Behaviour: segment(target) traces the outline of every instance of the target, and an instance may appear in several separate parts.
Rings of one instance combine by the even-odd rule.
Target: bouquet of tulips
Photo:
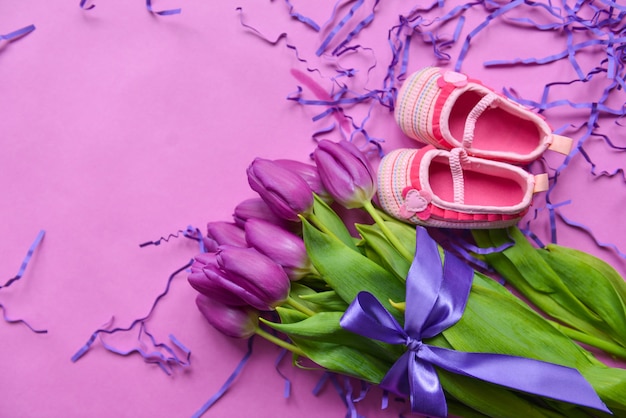
[[[250,187],[260,195],[235,207],[234,222],[210,222],[203,240],[207,251],[197,256],[187,280],[199,292],[196,305],[212,326],[231,337],[246,338],[256,334],[292,352],[295,358],[307,358],[327,370],[362,379],[411,400],[412,411],[430,416],[555,417],[626,416],[626,370],[606,366],[574,341],[588,343],[614,354],[623,354],[626,329],[626,285],[620,276],[599,260],[559,247],[536,249],[516,230],[474,231],[477,245],[492,249],[509,242],[505,251],[489,251],[479,256],[514,285],[519,291],[554,320],[544,318],[496,281],[473,269],[466,261],[434,242],[427,230],[394,220],[375,207],[376,177],[366,155],[350,142],[333,143],[324,139],[313,153],[314,165],[287,160],[255,159],[247,171]]]

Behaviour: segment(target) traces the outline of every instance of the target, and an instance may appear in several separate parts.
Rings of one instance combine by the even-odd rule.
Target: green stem
[[[290,351],[295,354],[304,357],[306,357],[305,353],[301,349],[294,345],[275,336],[260,328],[257,328],[255,332],[258,335],[275,344]]]
[[[397,220],[389,215],[385,212],[379,209],[375,208],[376,212],[380,215],[383,220],[388,221],[396,221],[397,223]]]
[[[287,305],[303,313],[308,316],[312,316],[316,314],[316,312],[305,306],[301,303],[295,299],[293,297],[289,296],[285,303]]]
[[[367,202],[364,204],[364,208],[373,219],[377,225],[381,228],[381,230],[385,236],[398,252],[410,262],[412,262],[414,258],[393,233],[390,231],[382,217],[374,207],[371,202]]]
[[[622,359],[626,359],[626,349],[623,347],[610,342],[584,333],[562,325],[553,321],[548,321],[557,329],[572,339],[579,342],[599,349],[609,354],[613,355]]]
[[[312,214],[307,215],[307,219],[315,226],[320,230],[325,233],[331,236],[338,238],[334,233],[334,232],[327,227],[314,213],[310,213]]]

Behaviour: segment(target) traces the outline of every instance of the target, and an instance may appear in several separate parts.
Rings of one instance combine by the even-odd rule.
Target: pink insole
[[[527,120],[522,119],[496,107],[485,110],[478,118],[475,127],[474,136],[472,147],[477,149],[495,151],[504,151],[527,154],[536,149],[540,142],[539,132],[535,124]],[[449,126],[452,136],[460,142],[462,141],[466,120],[469,113],[483,96],[473,91],[468,91],[459,96],[452,108],[449,119]]]
[[[473,171],[464,170],[464,204],[469,205],[492,206],[502,207],[503,206],[512,206],[520,203],[524,196],[524,192],[519,184],[511,179],[495,176]],[[431,162],[429,169],[429,180],[433,193],[441,199],[450,202],[454,202],[454,193],[452,176],[447,158],[436,159]]]

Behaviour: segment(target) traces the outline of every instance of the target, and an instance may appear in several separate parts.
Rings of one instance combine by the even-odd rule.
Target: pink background
[[[142,0],[97,0],[95,10],[81,10],[77,1],[16,0],[3,2],[0,11],[1,35],[34,23],[36,31],[0,49],[0,283],[14,276],[32,240],[42,228],[47,233],[21,280],[0,291],[0,300],[11,318],[26,318],[32,326],[49,330],[40,336],[22,325],[0,322],[0,417],[189,417],[221,386],[246,352],[246,343],[224,337],[207,324],[194,306],[194,293],[182,273],[173,280],[171,289],[146,325],[160,342],[172,333],[192,350],[192,366],[168,376],[156,366],[144,363],[139,356],[121,357],[105,351],[99,343],[75,364],[69,360],[94,331],[114,316],[118,327],[146,314],[171,273],[186,263],[198,250],[195,242],[182,238],[141,249],[139,245],[192,225],[203,228],[208,220],[229,220],[235,204],[252,196],[244,171],[254,157],[306,159],[316,144],[311,135],[336,119],[312,120],[324,107],[302,106],[285,98],[302,84],[291,75],[292,68],[303,72],[329,91],[335,65],[361,70],[354,79],[339,79],[361,94],[365,88],[380,88],[391,55],[387,40],[388,30],[411,8],[400,0],[379,3],[375,20],[354,42],[370,49],[335,60],[330,57],[317,58],[314,53],[329,29],[317,33],[289,16],[285,2],[154,0],[155,10],[182,7],[182,15],[158,16],[148,13]],[[279,349],[257,340],[253,356],[231,390],[205,416],[225,417],[345,416],[345,406],[330,385],[317,398],[311,393],[322,373],[295,369],[286,358],[280,369],[293,383],[292,397],[283,399],[283,380],[273,368]],[[545,66],[484,68],[484,60],[541,57],[565,50],[564,33],[527,30],[497,19],[473,40],[462,70],[499,90],[512,86],[521,97],[539,101],[544,84],[556,80],[571,81],[576,75],[567,59]],[[626,199],[622,178],[593,178],[588,164],[577,155],[559,179],[552,203],[572,200],[560,213],[591,228],[598,240],[626,249],[625,227],[621,217]],[[409,72],[430,64],[453,68],[465,35],[487,16],[483,8],[469,11],[460,41],[450,51],[452,62],[437,62],[430,47],[414,36]],[[384,150],[416,144],[403,137],[388,110],[376,105],[366,126],[370,136],[385,139]],[[613,252],[598,248],[589,236],[559,222],[559,243],[594,252],[625,273],[626,263]],[[621,166],[624,157],[605,146],[600,139],[591,139],[586,147],[599,169],[611,171]],[[556,88],[550,99],[597,100],[604,84],[595,82]],[[380,411],[380,391],[375,390],[356,407],[364,416],[395,417],[405,406],[392,400],[388,411]],[[330,18],[335,1],[294,2],[297,11],[321,24]],[[585,112],[563,107],[545,114],[554,127],[586,121]],[[576,55],[585,73],[598,64],[604,55],[600,47]],[[598,130],[624,145],[623,132],[611,117],[603,117]],[[273,47],[241,25],[237,6],[243,7],[242,19],[272,41],[285,32],[288,36]],[[546,243],[550,240],[545,209],[532,228]],[[134,346],[135,331],[106,340],[121,348]],[[367,114],[368,105],[345,107],[358,125]],[[362,18],[371,11],[373,2],[367,0],[357,15]],[[616,93],[611,103],[618,107],[624,102],[624,92]],[[441,28],[441,35],[451,35],[457,20]],[[557,167],[564,157],[550,154],[550,166]],[[529,15],[548,22],[547,14],[527,11]],[[584,131],[569,129],[566,134],[578,139]],[[302,63],[285,43],[297,46]],[[340,139],[338,128],[324,137]],[[316,99],[304,85],[303,98]],[[462,3],[447,1],[445,10]],[[542,195],[534,207],[546,206]],[[428,19],[445,13],[435,9]]]

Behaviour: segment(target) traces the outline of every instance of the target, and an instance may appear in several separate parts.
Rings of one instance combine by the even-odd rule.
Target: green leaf
[[[289,336],[290,340],[298,346],[314,362],[335,372],[344,373],[361,378],[373,383],[379,383],[393,363],[406,349],[402,346],[394,346],[362,337],[345,330],[338,324],[343,312],[322,312],[310,317],[303,316],[290,309],[278,307],[277,311],[281,318],[282,323],[274,323],[262,320],[268,326]]]
[[[549,245],[544,249],[535,250],[559,276],[570,291],[590,310],[603,320],[606,325],[605,331],[625,348],[626,345],[626,282],[613,268],[603,261],[587,253],[554,245]]]
[[[504,288],[489,287],[481,286],[479,282],[474,282],[464,314],[456,324],[444,332],[445,337],[456,350],[500,353],[538,359],[581,369],[589,366],[597,362],[569,338],[560,332],[538,314],[530,309]]]
[[[578,369],[605,402],[610,402],[615,409],[624,408],[623,392],[619,392],[626,384],[626,369],[609,369],[585,350],[555,328],[538,314],[509,292],[502,286],[482,285],[480,281],[489,279],[482,278],[475,281],[463,317],[453,326],[442,333],[453,348],[460,351],[475,352],[492,352],[537,359]],[[575,416],[571,405],[556,402],[552,405],[563,412],[565,416]],[[619,379],[615,378],[611,385],[598,379],[606,374],[613,374],[624,379],[621,383],[622,387],[616,389]],[[597,373],[599,367],[607,373]]]
[[[348,305],[345,301],[338,296],[336,292],[331,290],[332,291],[328,291],[311,294],[303,295],[299,297],[304,300],[313,304],[317,305],[319,309],[327,311],[336,311],[343,312],[347,309]]]
[[[343,221],[329,205],[316,195],[314,193],[314,201],[313,212],[318,221],[320,222],[337,237],[340,241],[353,250],[357,250],[354,239],[345,225]]]
[[[564,415],[545,409],[514,392],[497,385],[449,372],[441,369],[437,369],[439,378],[448,395],[456,399],[475,410],[488,416],[502,418],[515,418],[522,417],[526,418],[565,417]]]
[[[292,282],[290,287],[290,291],[289,296],[295,299],[299,303],[312,310],[319,310],[320,307],[314,304],[309,302],[306,297],[316,295],[317,293],[316,291],[305,285],[300,282]]]
[[[396,310],[391,307],[388,300],[401,301],[405,299],[405,286],[391,273],[358,252],[354,251],[333,236],[329,236],[313,227],[307,220],[303,220],[303,235],[308,254],[317,270],[335,292],[348,304],[352,302],[359,292],[367,291],[373,294],[392,313],[398,314]]]
[[[401,255],[387,239],[377,224],[371,225],[358,224],[355,226],[363,239],[364,244],[376,254],[376,258],[382,266],[391,271],[401,280],[404,281],[410,267],[411,262]],[[413,242],[413,247],[415,244],[415,233],[413,230],[412,238]]]
[[[390,365],[376,357],[364,353],[357,349],[338,344],[309,340],[293,336],[292,340],[306,355],[306,356],[319,365],[329,370],[358,378],[374,384],[379,383],[388,371]]]
[[[280,332],[287,334],[290,338],[297,337],[316,341],[333,343],[343,345],[357,349],[391,363],[395,362],[405,351],[404,346],[395,346],[366,338],[343,329],[339,322],[344,312],[321,312],[296,322],[293,321],[294,317],[288,312],[289,318],[283,317],[286,312],[281,308],[276,309],[281,317],[282,323],[273,323],[264,321],[267,325]],[[285,319],[291,321],[287,324]]]
[[[604,331],[607,327],[598,316],[588,309],[580,300],[576,298],[550,266],[541,257],[534,248],[517,228],[511,228],[508,233],[504,230],[472,231],[477,243],[482,247],[491,247],[498,246],[510,241],[509,235],[516,241],[514,245],[501,252],[484,255],[486,262],[491,266],[526,298],[541,310],[556,319],[572,327],[595,337],[603,339],[607,338]]]

